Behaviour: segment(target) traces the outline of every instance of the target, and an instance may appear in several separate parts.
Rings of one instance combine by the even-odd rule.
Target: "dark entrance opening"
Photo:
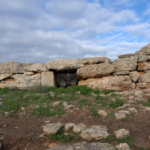
[[[77,84],[78,80],[76,72],[78,70],[64,70],[62,71],[56,71],[55,73],[55,77],[57,85],[57,87],[66,87],[70,86],[75,85]]]

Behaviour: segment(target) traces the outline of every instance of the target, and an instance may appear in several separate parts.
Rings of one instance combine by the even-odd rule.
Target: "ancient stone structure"
[[[75,84],[80,85],[86,85],[92,88],[98,88],[99,90],[108,89],[108,90],[121,91],[139,89],[148,94],[150,90],[150,44],[147,45],[134,53],[135,54],[126,54],[118,56],[118,59],[113,60],[112,63],[109,58],[105,57],[85,58],[81,59],[59,60],[50,60],[47,64],[39,63],[38,64],[32,63],[27,64],[15,62],[6,62],[0,65],[0,88],[7,87],[23,89],[24,88],[28,88],[36,86],[52,86],[65,87],[75,85]]]

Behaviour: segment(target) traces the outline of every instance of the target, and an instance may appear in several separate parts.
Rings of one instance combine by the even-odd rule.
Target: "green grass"
[[[62,129],[60,129],[56,134],[50,133],[49,137],[50,135],[50,139],[51,137],[54,141],[59,140],[63,142],[68,142],[74,137],[72,135],[68,134],[66,135],[62,134]]]
[[[105,142],[103,141],[107,142],[112,141],[116,139],[114,135],[112,134],[110,134],[110,135],[105,138],[104,137],[101,141],[100,139],[100,142]]]
[[[121,99],[116,99],[115,101],[111,101],[109,104],[109,108],[116,108],[121,106],[125,104],[125,102]]]
[[[63,106],[61,102],[60,104],[55,107],[55,109],[53,109],[47,106],[48,107],[40,106],[38,108],[34,108],[31,113],[37,117],[42,116],[49,116],[62,115],[66,113],[66,111],[65,111]]]
[[[150,99],[147,99],[147,103],[145,105],[149,107],[150,107]]]
[[[121,143],[126,143],[131,147],[133,147],[132,141],[134,138],[135,137],[129,135],[123,138],[120,138],[119,141]]]
[[[124,118],[120,119],[121,121],[126,122],[127,120],[127,118]]]
[[[0,90],[0,95],[3,94],[7,94],[10,90],[10,88],[9,87],[5,87]]]

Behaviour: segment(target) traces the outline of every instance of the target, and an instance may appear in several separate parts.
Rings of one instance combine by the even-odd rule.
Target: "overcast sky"
[[[133,53],[149,43],[150,43],[150,0],[0,0],[0,64],[9,61],[13,61],[25,63],[46,63],[53,59],[66,59],[90,57],[108,57],[112,60],[116,59],[118,55],[130,53]]]

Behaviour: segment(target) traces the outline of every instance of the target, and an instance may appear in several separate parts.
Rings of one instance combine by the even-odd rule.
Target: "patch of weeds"
[[[112,117],[113,119],[115,117],[114,112],[110,112],[109,114],[108,112],[108,117]]]
[[[59,140],[63,142],[68,142],[74,137],[72,135],[68,134],[66,135],[62,134],[62,130],[60,129],[56,134],[52,133],[50,133],[50,139],[51,137],[54,141]]]
[[[61,103],[60,104],[56,106],[54,110],[49,108],[47,105],[47,107],[41,106],[37,107],[39,108],[34,108],[31,113],[37,117],[42,116],[50,116],[61,115],[65,114],[65,111]]]
[[[109,108],[116,108],[121,106],[125,104],[125,102],[121,99],[116,99],[115,101],[111,101],[109,104]]]
[[[13,113],[9,113],[9,117],[14,118],[19,118],[19,116],[18,115]]]
[[[10,90],[10,88],[9,87],[5,87],[1,89],[0,90],[0,94],[5,94],[9,92]]]
[[[135,137],[129,135],[123,138],[120,138],[119,141],[121,143],[127,143],[131,148],[133,146],[132,141],[134,138]]]
[[[90,105],[90,102],[86,99],[81,99],[77,102],[79,103],[78,106],[80,108],[81,108],[85,105]]]
[[[150,148],[145,148],[147,149],[144,148],[139,149],[142,150],[150,150]]]
[[[127,120],[127,118],[124,118],[120,119],[121,121],[126,122]]]
[[[99,117],[99,115],[97,111],[94,107],[93,105],[91,108],[91,116],[94,117]]]
[[[147,103],[145,105],[149,107],[150,107],[150,99],[147,99]]]
[[[21,106],[19,102],[14,100],[8,99],[6,100],[4,100],[3,103],[3,108],[2,106],[3,111],[9,111],[13,110],[18,111],[19,110]]]
[[[36,133],[32,133],[30,134],[29,135],[30,140],[31,139],[37,136],[37,134]]]
[[[77,136],[77,141],[81,140],[80,139],[80,137],[81,131],[77,133],[76,138]]]
[[[103,90],[100,92],[106,95],[107,95],[113,92],[114,91],[108,90]]]
[[[115,136],[112,134],[110,134],[110,135],[105,138],[104,137],[101,141],[100,139],[100,142],[107,141],[111,141],[115,140]]]

